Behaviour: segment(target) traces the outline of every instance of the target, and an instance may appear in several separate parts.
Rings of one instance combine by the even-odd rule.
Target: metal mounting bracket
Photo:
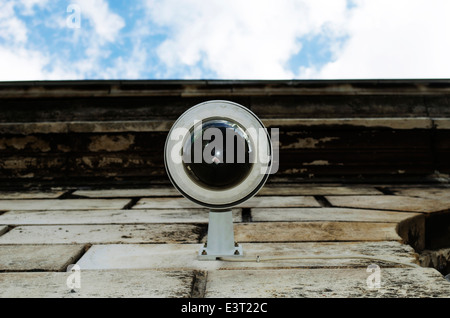
[[[243,250],[240,244],[236,243],[234,239],[233,219],[231,210],[224,211],[209,211],[209,218],[207,241],[198,253],[198,260],[215,260],[219,257],[243,257]]]

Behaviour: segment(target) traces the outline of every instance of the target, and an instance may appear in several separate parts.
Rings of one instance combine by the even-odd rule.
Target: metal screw
[[[239,250],[235,250],[234,255],[240,255]]]
[[[234,242],[235,246],[235,247],[239,247],[239,243],[238,242]]]
[[[202,253],[202,255],[207,255],[207,254],[206,250],[203,250]]]

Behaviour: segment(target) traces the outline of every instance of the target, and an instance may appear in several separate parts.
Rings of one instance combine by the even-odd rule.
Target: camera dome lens
[[[167,137],[164,149],[164,159],[167,175],[174,186],[184,197],[200,205],[217,210],[224,210],[238,205],[254,196],[263,186],[272,170],[272,146],[271,139],[262,121],[252,112],[247,108],[234,102],[221,100],[213,100],[200,103],[186,110],[173,124]]]
[[[183,148],[183,164],[187,175],[197,184],[205,188],[217,190],[217,189],[224,190],[231,188],[241,183],[249,174],[252,168],[253,163],[252,159],[253,153],[247,136],[245,132],[237,123],[230,120],[218,119],[211,119],[202,123],[201,128],[192,128],[190,132],[190,138],[188,138]]]

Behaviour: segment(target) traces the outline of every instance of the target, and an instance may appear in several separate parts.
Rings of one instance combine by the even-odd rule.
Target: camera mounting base
[[[198,260],[215,260],[221,257],[243,257],[243,250],[240,244],[236,243],[234,240],[233,219],[231,210],[222,210],[220,211],[209,211],[209,218],[207,243],[198,251]]]

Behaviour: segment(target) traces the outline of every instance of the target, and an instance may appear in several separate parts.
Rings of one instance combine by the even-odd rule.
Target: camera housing
[[[220,100],[214,100],[198,104],[185,111],[175,122],[170,130],[165,144],[164,159],[167,174],[174,187],[186,198],[200,205],[210,209],[208,233],[208,241],[198,254],[212,260],[219,256],[242,255],[242,249],[240,245],[234,242],[231,208],[240,204],[254,196],[264,185],[270,173],[272,164],[272,145],[270,136],[260,119],[252,112],[244,106],[233,102]]]

